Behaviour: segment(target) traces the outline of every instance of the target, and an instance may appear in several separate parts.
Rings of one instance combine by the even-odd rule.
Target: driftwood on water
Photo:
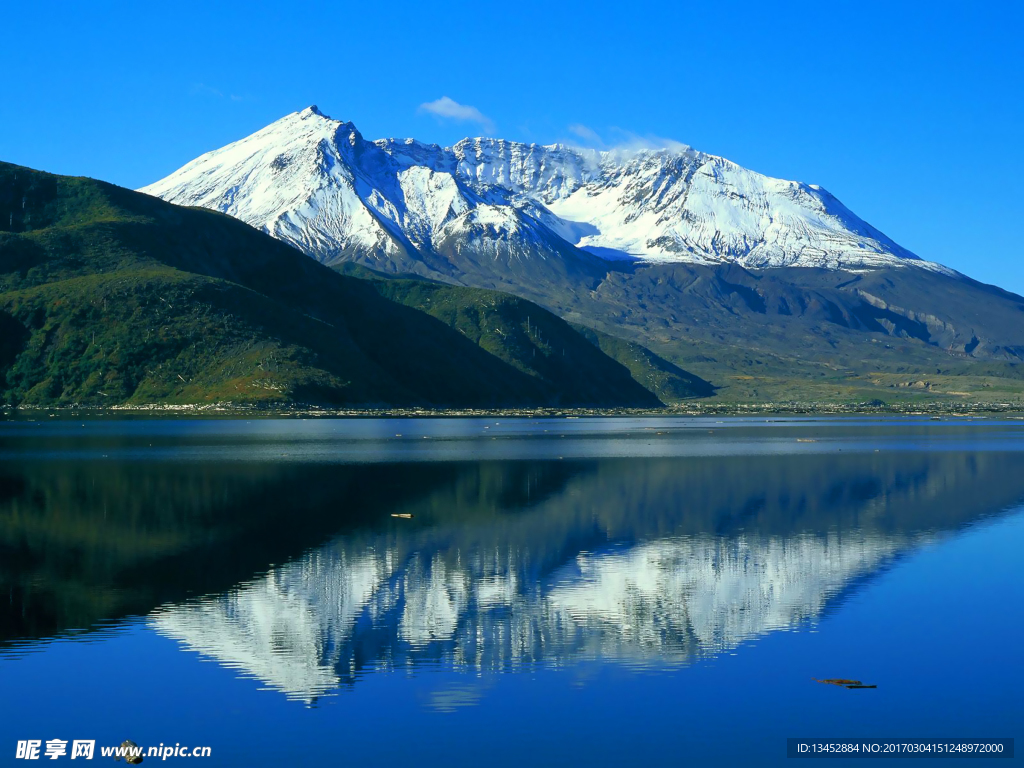
[[[850,689],[872,689],[877,688],[877,685],[871,685],[863,684],[860,680],[836,678],[822,679],[812,678],[815,682],[843,687]]]

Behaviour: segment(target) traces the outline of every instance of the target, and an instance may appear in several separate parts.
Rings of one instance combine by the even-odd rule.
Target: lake
[[[210,766],[391,765],[443,766],[786,765],[786,738],[1008,738],[1022,736],[1024,671],[1019,648],[1024,629],[1024,421],[993,418],[691,418],[236,420],[17,420],[0,422],[0,672],[4,695],[2,764],[14,763],[16,741],[58,739],[210,746]],[[853,678],[878,688],[853,690],[814,679]]]

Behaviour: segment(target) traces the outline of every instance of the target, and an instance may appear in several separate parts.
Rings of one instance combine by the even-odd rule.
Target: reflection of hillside
[[[520,478],[527,472],[532,496],[560,486],[575,471],[555,464],[532,468],[526,464],[441,464],[342,466],[259,463],[81,461],[77,462],[8,462],[0,465],[0,588],[9,599],[0,604],[0,644],[45,636],[147,612],[159,604],[210,591],[222,591],[265,570],[269,564],[291,559],[342,531],[381,526],[391,508],[416,502],[419,509],[464,502],[469,509],[514,509],[528,500]]]
[[[311,700],[372,670],[431,662],[483,671],[509,670],[538,663],[567,664],[582,658],[599,657],[640,664],[669,664],[730,649],[746,640],[817,617],[838,593],[883,568],[898,554],[933,535],[995,512],[1024,496],[1023,455],[1011,454],[918,453],[858,456],[780,456],[743,459],[622,460],[570,463],[560,483],[545,483],[530,474],[551,464],[491,465],[488,484],[472,473],[394,507],[417,515],[381,530],[357,530],[221,595],[161,608],[151,618],[159,632],[294,697]],[[518,505],[495,504],[498,493],[474,500],[467,488],[500,487],[519,485]]]

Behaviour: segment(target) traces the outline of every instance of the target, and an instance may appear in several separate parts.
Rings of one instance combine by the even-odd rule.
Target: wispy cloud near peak
[[[588,145],[600,148],[604,147],[605,143],[596,131],[583,124],[575,123],[568,126],[568,130],[577,137],[581,139]]]
[[[454,120],[461,122],[472,122],[481,126],[486,133],[494,133],[494,122],[475,107],[461,104],[447,96],[443,96],[434,101],[421,104],[418,111],[429,113],[440,119]]]
[[[189,93],[193,96],[212,97],[218,99],[228,99],[233,102],[250,101],[248,97],[236,94],[230,94],[226,93],[220,89],[209,85],[205,83],[193,83]]]
[[[578,123],[567,125],[567,130],[580,141],[575,146],[585,149],[594,149],[616,153],[629,154],[641,151],[654,151],[665,150],[678,153],[692,151],[690,146],[675,140],[650,134],[642,135],[613,125],[603,131],[604,136],[588,126]]]
[[[613,149],[627,151],[650,150],[667,150],[673,152],[693,152],[692,147],[676,140],[651,134],[642,135],[617,127],[613,127],[609,130],[615,135],[616,139]]]

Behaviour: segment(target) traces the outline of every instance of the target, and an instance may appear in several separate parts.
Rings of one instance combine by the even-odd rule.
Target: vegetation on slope
[[[634,381],[666,403],[714,394],[714,386],[683,370],[637,343],[624,341],[601,331],[568,323],[547,310],[517,296],[488,289],[455,286],[410,275],[391,277],[354,263],[343,263],[334,268],[340,272],[369,280],[383,296],[426,313],[440,320],[492,354],[520,370],[532,373],[546,380],[569,380],[584,390],[591,387],[605,356],[617,361]],[[581,344],[581,337],[590,344]]]
[[[219,402],[302,402],[344,405],[409,405],[479,407],[556,405],[657,406],[657,398],[633,381],[627,370],[574,334],[552,339],[523,339],[524,348],[505,353],[483,346],[432,315],[383,297],[369,282],[336,273],[270,237],[230,217],[203,209],[188,209],[95,180],[56,176],[0,163],[0,402],[27,404],[81,404]],[[554,357],[563,355],[572,365],[559,365]]]

